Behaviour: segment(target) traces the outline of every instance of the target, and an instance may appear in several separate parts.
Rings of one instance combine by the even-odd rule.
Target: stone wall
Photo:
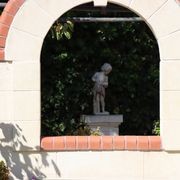
[[[12,179],[25,180],[30,179],[34,176],[44,180],[48,179],[49,180],[92,180],[116,180],[120,179],[125,180],[179,180],[180,178],[179,164],[180,160],[180,153],[176,152],[172,153],[168,153],[163,151],[152,152],[140,151],[86,151],[52,152],[47,151],[45,152],[30,153],[26,152],[20,153],[16,152],[12,152],[9,158],[12,175]]]
[[[40,126],[41,122],[40,115],[40,57],[42,45],[45,37],[52,24],[58,18],[73,7],[93,1],[91,0],[70,0],[67,4],[67,0],[10,0],[4,10],[0,18],[0,119],[0,145],[1,155],[7,162],[15,179],[29,179],[33,174],[44,173],[44,178],[71,179],[108,179],[157,180],[180,180],[180,174],[178,169],[180,160],[180,143],[179,139],[180,135],[180,113],[179,109],[180,105],[180,55],[179,51],[180,37],[180,11],[179,0],[155,0],[151,1],[139,0],[94,0],[94,5],[100,6],[104,6],[109,2],[126,7],[142,17],[154,34],[158,42],[160,54],[160,114],[161,138],[162,150],[157,152],[136,150],[137,151],[127,151],[127,149],[116,151],[116,149],[105,151],[101,149],[92,152],[87,149],[83,151],[55,152],[41,151]],[[53,142],[51,138],[50,143]]]

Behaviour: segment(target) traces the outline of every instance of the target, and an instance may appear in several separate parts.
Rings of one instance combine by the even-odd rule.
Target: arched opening
[[[110,84],[107,93],[106,101],[107,107],[111,114],[124,114],[124,122],[120,129],[120,134],[147,135],[151,135],[154,122],[159,119],[159,52],[156,40],[145,22],[118,22],[90,23],[74,22],[74,31],[70,40],[64,37],[59,41],[53,39],[52,29],[50,30],[45,39],[42,51],[41,62],[42,78],[41,82],[42,88],[41,90],[42,94],[42,136],[61,135],[76,135],[86,133],[84,128],[85,126],[80,120],[80,114],[92,114],[92,86],[91,77],[96,70],[105,62],[112,64],[113,70],[109,78]],[[108,4],[107,8],[95,8],[90,4],[79,6],[69,11],[58,20],[62,25],[64,20],[73,19],[72,17],[101,17],[136,17],[138,16],[125,8],[112,4]]]

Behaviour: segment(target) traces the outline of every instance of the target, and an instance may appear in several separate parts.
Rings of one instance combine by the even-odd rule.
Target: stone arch
[[[1,62],[6,62],[0,64],[6,70],[0,80],[4,86],[0,88],[0,92],[3,94],[1,98],[7,97],[5,111],[3,114],[4,119],[7,116],[9,121],[19,126],[22,130],[23,137],[18,137],[20,142],[34,149],[38,149],[40,145],[40,57],[42,44],[47,32],[56,19],[58,18],[67,11],[76,6],[86,3],[92,2],[92,0],[72,0],[67,3],[67,0],[10,0],[6,6],[0,20],[0,56]],[[161,130],[161,136],[163,144],[163,148],[166,150],[180,150],[180,143],[177,138],[180,134],[180,112],[178,108],[180,105],[180,83],[177,83],[180,78],[180,74],[179,70],[180,66],[180,55],[178,46],[180,41],[180,8],[176,0],[156,0],[152,1],[136,0],[94,0],[94,5],[99,6],[105,6],[109,2],[126,7],[140,15],[149,26],[154,34],[158,42],[161,62],[160,63],[160,108]],[[29,127],[33,129],[37,138],[32,139],[31,132],[28,131]],[[17,144],[14,148],[17,150],[23,150],[27,148],[24,146],[22,147],[16,143]],[[4,121],[1,114],[0,116],[0,121]]]

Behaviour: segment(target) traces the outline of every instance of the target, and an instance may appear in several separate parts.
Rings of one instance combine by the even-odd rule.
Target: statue
[[[112,70],[112,66],[110,64],[106,63],[101,67],[101,72],[97,72],[93,75],[92,80],[95,84],[93,90],[93,113],[96,114],[109,114],[109,113],[105,111],[105,88],[109,87],[108,86],[108,76],[107,76]]]

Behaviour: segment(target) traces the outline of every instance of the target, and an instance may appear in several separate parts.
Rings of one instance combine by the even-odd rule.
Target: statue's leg
[[[99,93],[98,95],[95,91],[94,93],[93,102],[93,113],[95,114],[100,112],[100,103],[99,100],[100,102],[99,97]]]
[[[100,113],[100,96],[101,95],[97,94],[97,113]]]
[[[96,96],[94,94],[93,101],[93,113],[96,114],[97,112],[97,107]]]
[[[105,112],[105,103],[104,96],[101,96],[100,98],[101,104],[102,112]]]

